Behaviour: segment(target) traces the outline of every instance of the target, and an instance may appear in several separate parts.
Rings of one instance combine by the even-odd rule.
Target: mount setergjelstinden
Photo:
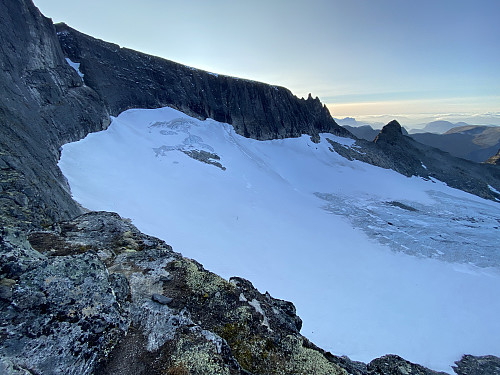
[[[128,109],[171,107],[197,119],[210,119],[232,125],[238,135],[259,140],[274,140],[307,135],[318,145],[324,133],[328,133],[332,153],[394,170],[407,176],[416,176],[443,181],[448,185],[493,201],[500,200],[500,170],[498,165],[479,165],[460,160],[404,137],[397,122],[387,125],[374,143],[357,140],[349,145],[337,143],[335,137],[355,137],[337,124],[317,98],[300,99],[284,88],[205,72],[88,37],[62,24],[55,26],[29,0],[0,1],[0,252],[0,374],[432,374],[436,372],[395,355],[386,355],[367,364],[334,355],[319,348],[299,333],[302,325],[293,304],[259,292],[249,281],[236,277],[226,280],[204,269],[202,265],[175,252],[163,241],[140,232],[130,221],[110,212],[89,212],[72,199],[68,183],[58,166],[62,146],[109,127],[112,117]],[[493,356],[476,357],[466,354],[454,369],[457,374],[500,374],[500,360]],[[83,80],[66,59],[78,64]],[[190,153],[212,159],[216,153]],[[403,203],[391,202],[399,209],[409,210]]]

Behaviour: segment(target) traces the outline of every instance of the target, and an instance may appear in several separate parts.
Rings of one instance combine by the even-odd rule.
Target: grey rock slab
[[[172,303],[173,299],[169,297],[168,297],[158,294],[154,293],[156,294],[152,294],[152,300],[158,303],[164,305],[168,305],[171,301]]]

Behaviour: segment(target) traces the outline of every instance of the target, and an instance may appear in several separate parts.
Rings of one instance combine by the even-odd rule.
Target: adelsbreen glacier
[[[206,268],[227,278],[235,275],[250,279],[260,291],[268,290],[273,296],[293,301],[304,323],[302,333],[324,349],[364,362],[391,352],[436,370],[451,371],[450,365],[463,354],[500,355],[500,302],[498,298],[500,287],[499,256],[495,246],[499,237],[500,215],[499,204],[448,187],[438,181],[427,181],[343,158],[331,150],[327,138],[349,147],[353,145],[350,139],[322,133],[320,143],[313,143],[307,136],[291,139],[258,141],[237,135],[231,126],[211,120],[201,121],[169,108],[151,110],[129,110],[120,114],[106,131],[88,135],[84,140],[65,145],[59,165],[70,184],[74,198],[87,209],[115,211],[133,220],[140,230],[164,239],[178,251],[201,262]],[[467,246],[478,249],[472,253],[462,250]]]

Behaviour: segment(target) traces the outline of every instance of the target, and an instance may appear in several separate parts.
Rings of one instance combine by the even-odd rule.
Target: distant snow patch
[[[488,188],[493,192],[497,194],[500,194],[500,191],[497,190],[490,185],[488,185]]]
[[[65,59],[70,66],[76,71],[81,78],[82,80],[83,83],[84,81],[84,74],[79,70],[80,66],[80,63],[76,63],[72,61],[68,58],[65,58]]]
[[[354,139],[341,137],[329,134],[328,134],[327,138],[334,142],[339,144],[345,147],[352,147],[355,143],[356,142]]]

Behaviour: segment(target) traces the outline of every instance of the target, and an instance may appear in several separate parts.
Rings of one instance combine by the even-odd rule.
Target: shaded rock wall
[[[59,147],[64,143],[80,139],[90,132],[103,129],[109,122],[108,113],[95,92],[84,86],[75,71],[65,61],[51,21],[43,16],[29,0],[0,1],[0,211],[0,224],[4,226],[12,224],[26,226],[47,224],[55,220],[66,219],[81,212],[68,193],[68,188],[56,164],[59,156]]]
[[[80,68],[85,77],[85,83],[99,94],[114,116],[129,108],[154,108],[169,106],[195,117],[204,119],[209,118],[233,125],[238,134],[261,140],[290,137],[297,137],[304,133],[315,136],[320,132],[328,132],[347,135],[347,131],[335,123],[328,110],[317,98],[300,99],[296,97],[287,89],[258,82],[209,73],[167,60],[138,52],[96,39],[81,33],[62,23],[56,26],[64,53],[73,61],[80,63]]]

